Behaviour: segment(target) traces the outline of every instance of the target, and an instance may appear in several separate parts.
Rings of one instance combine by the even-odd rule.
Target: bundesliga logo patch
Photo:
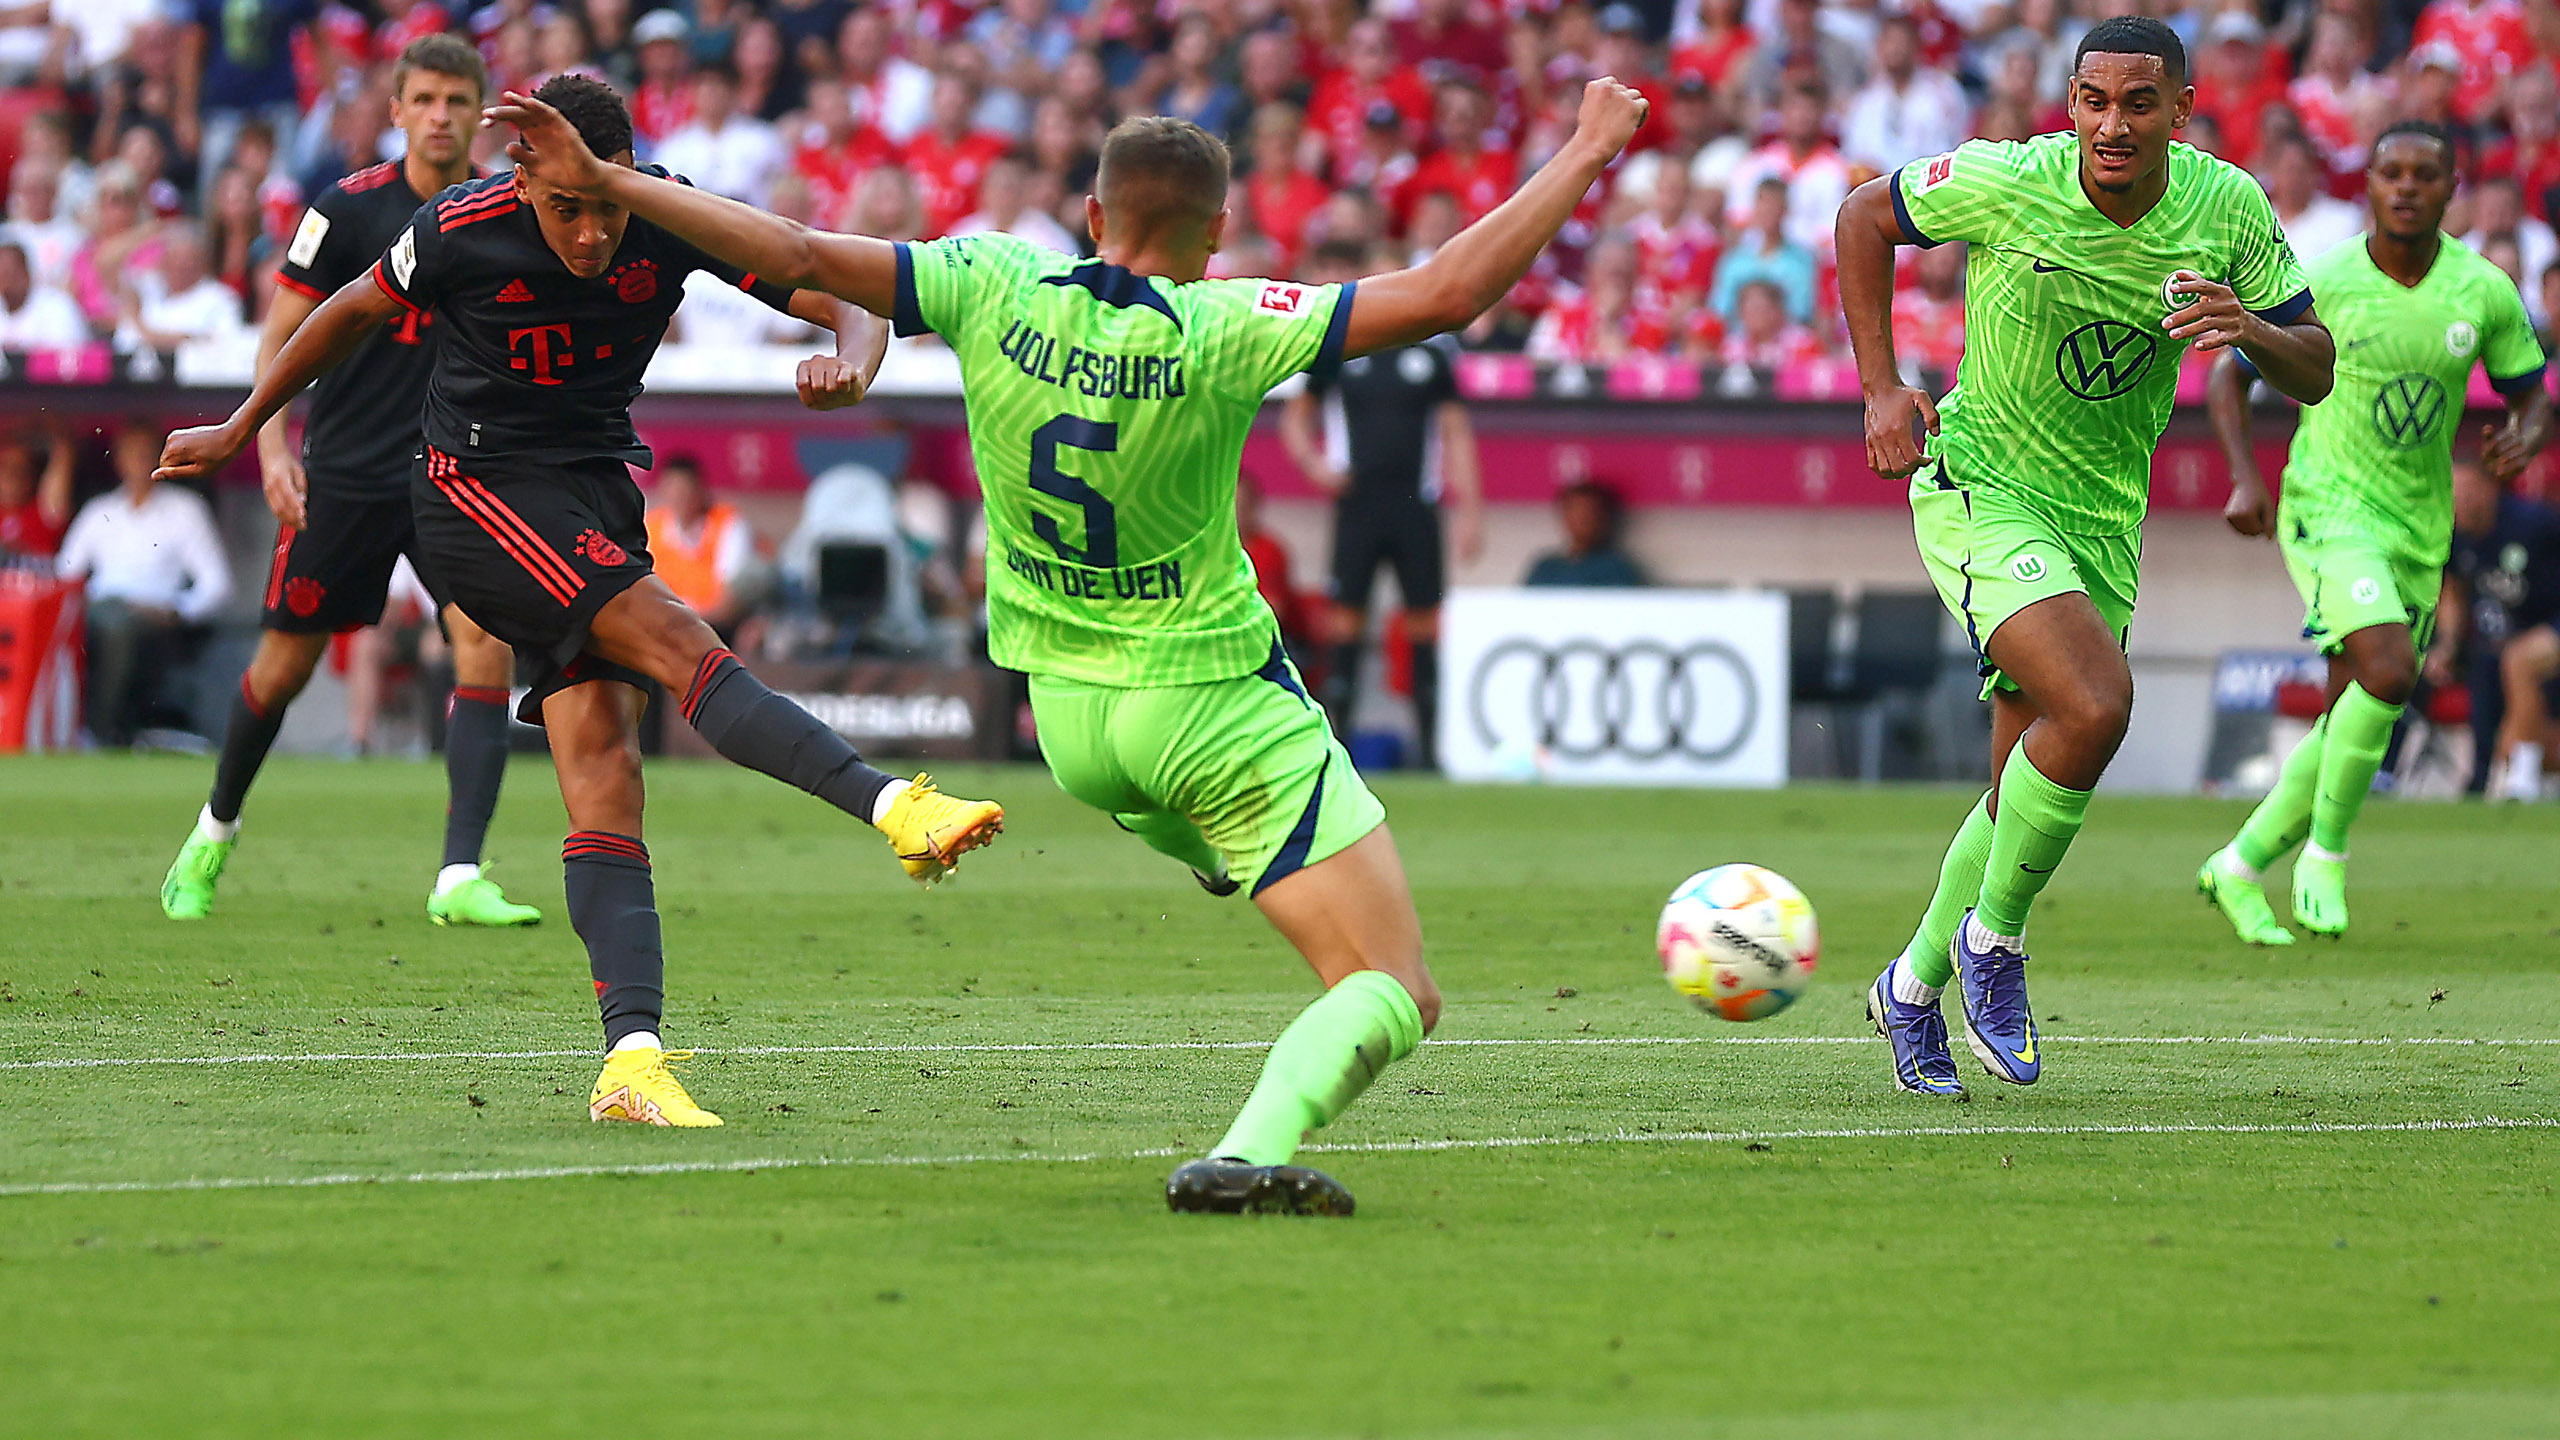
[[[1292,317],[1302,314],[1306,307],[1307,287],[1294,284],[1272,282],[1265,284],[1256,303],[1256,309],[1264,313]]]

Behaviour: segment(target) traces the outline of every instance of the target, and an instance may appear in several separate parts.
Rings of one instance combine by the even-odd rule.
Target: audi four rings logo
[[[1752,736],[1758,707],[1757,683],[1748,664],[1734,648],[1709,639],[1678,646],[1640,639],[1611,644],[1593,640],[1540,641],[1515,637],[1492,646],[1476,664],[1468,684],[1469,717],[1480,742],[1495,751],[1526,738],[1561,760],[1590,760],[1612,755],[1643,762],[1679,756],[1693,761],[1718,762],[1739,753]],[[1517,677],[1498,693],[1497,681]]]

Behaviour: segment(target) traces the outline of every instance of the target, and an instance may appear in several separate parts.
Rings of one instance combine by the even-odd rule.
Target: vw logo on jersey
[[[2112,320],[2096,320],[2071,332],[2064,339],[2056,352],[2056,372],[2065,389],[2086,402],[2114,399],[2133,390],[2148,371],[2158,348],[2154,338],[2142,329]]]
[[[2450,355],[2457,359],[2469,358],[2477,344],[2477,329],[2471,322],[2458,320],[2449,324],[2444,336],[2444,345]]]
[[[1428,382],[1433,374],[1433,364],[1429,353],[1418,347],[1409,347],[1399,354],[1397,363],[1400,377],[1409,385],[1419,386]]]
[[[2376,433],[2385,444],[2398,448],[2413,448],[2428,441],[2447,411],[2447,399],[2442,385],[2431,376],[2411,372],[2384,382],[2378,389],[2371,416]]]

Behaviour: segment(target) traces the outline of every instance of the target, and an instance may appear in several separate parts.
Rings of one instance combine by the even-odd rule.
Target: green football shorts
[[[1228,875],[1255,893],[1348,847],[1384,822],[1384,808],[1361,779],[1295,669],[1277,648],[1258,672],[1226,680],[1184,686],[1118,688],[1040,675],[1031,676],[1030,695],[1043,753],[1059,785],[1074,798],[1114,816],[1169,812],[1190,821],[1228,862]]]
[[[2139,530],[2113,535],[2066,534],[2037,512],[2001,494],[1964,488],[1939,488],[1935,469],[1925,468],[1912,486],[1911,501],[1919,553],[1946,606],[1965,625],[1967,638],[1980,664],[1986,697],[1996,688],[2018,688],[1988,661],[1986,644],[2007,619],[2036,602],[2065,593],[2085,594],[2122,645],[2129,629],[2139,580],[2141,537]]]
[[[2306,605],[2303,633],[2325,656],[2340,652],[2346,636],[2375,625],[2404,624],[2410,628],[2417,652],[2423,655],[2430,643],[2441,584],[2442,565],[2416,561],[2375,540],[2352,535],[2317,536],[2302,533],[2292,521],[2279,514],[2279,547],[2288,571]]]

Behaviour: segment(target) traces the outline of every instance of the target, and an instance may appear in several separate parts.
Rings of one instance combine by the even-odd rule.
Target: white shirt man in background
[[[2326,170],[2312,144],[2299,138],[2287,137],[2269,147],[2262,179],[2287,239],[2300,261],[2305,262],[2364,232],[2368,215],[2364,206],[2337,199],[2325,193]]]
[[[16,239],[0,234],[0,351],[17,352],[76,348],[91,338],[87,321],[76,302],[62,290],[35,284],[26,251]]]
[[[1877,75],[1852,98],[1843,125],[1843,155],[1850,161],[1886,174],[1913,160],[1950,151],[1967,139],[1970,108],[1957,81],[1942,71],[1920,65],[1920,40],[1915,22],[1905,13],[1883,19],[1876,40]]]
[[[115,335],[118,350],[172,350],[190,342],[225,338],[246,332],[241,296],[210,275],[202,232],[190,224],[174,224],[168,231],[155,269],[130,277],[126,316]]]
[[[738,84],[734,72],[724,63],[699,68],[693,79],[694,117],[656,146],[657,162],[704,189],[761,208],[766,205],[775,176],[788,163],[784,148],[773,126],[738,112]]]
[[[138,420],[124,423],[111,447],[120,488],[89,502],[75,517],[56,558],[57,576],[85,581],[89,668],[87,726],[102,745],[129,746],[147,702],[157,694],[169,671],[183,659],[191,629],[209,621],[231,596],[231,574],[209,506],[195,492],[153,480],[162,436]]]

